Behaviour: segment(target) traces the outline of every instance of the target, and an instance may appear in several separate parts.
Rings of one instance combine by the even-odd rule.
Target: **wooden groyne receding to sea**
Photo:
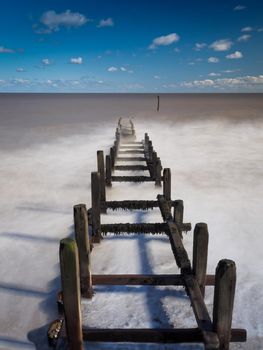
[[[231,329],[236,280],[236,267],[234,261],[226,259],[220,260],[216,268],[215,275],[207,275],[208,229],[206,223],[197,223],[194,229],[193,246],[193,257],[191,262],[183,243],[183,231],[191,231],[191,224],[183,222],[184,206],[183,200],[173,200],[171,192],[171,172],[169,168],[162,169],[161,161],[153,147],[152,142],[146,133],[143,141],[136,141],[135,129],[131,119],[125,123],[120,117],[116,131],[114,143],[104,161],[104,154],[102,150],[97,151],[97,172],[91,172],[91,192],[92,206],[88,211],[85,204],[74,205],[75,240],[67,238],[60,241],[60,263],[62,291],[58,293],[58,303],[60,318],[52,323],[49,328],[48,335],[50,345],[60,349],[63,343],[71,350],[83,350],[84,342],[179,343],[203,343],[205,349],[229,349],[229,342],[246,342],[246,329]],[[81,298],[93,298],[93,287],[97,285],[133,285],[180,286],[184,287],[189,298],[197,324],[196,328],[138,329],[112,329],[86,328],[82,326],[81,307]],[[180,270],[180,274],[150,275],[127,274],[109,275],[102,275],[92,274],[91,267],[92,254],[96,254],[96,244],[101,243],[103,236],[108,233],[121,234],[165,234],[170,243],[176,264]],[[107,187],[113,186],[115,182],[151,182],[160,189],[160,193],[155,200],[137,200],[107,201]],[[109,210],[149,210],[154,208],[159,208],[163,221],[156,223],[125,223],[101,224],[101,213],[105,213]],[[209,315],[204,299],[206,286],[214,286],[213,316]],[[123,171],[149,170],[149,176],[114,176],[114,170]],[[143,162],[147,165],[118,165],[118,161],[124,162],[128,161]]]

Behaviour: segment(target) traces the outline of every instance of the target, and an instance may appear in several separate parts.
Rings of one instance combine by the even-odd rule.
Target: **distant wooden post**
[[[97,172],[92,172],[91,175],[91,182],[92,202],[92,230],[93,238],[92,242],[95,243],[100,243],[101,235],[100,211],[100,174]]]
[[[97,151],[97,163],[98,171],[100,174],[100,197],[102,204],[106,201],[106,196],[105,181],[105,177],[104,160],[104,154],[102,150],[98,150],[100,151]]]
[[[194,230],[193,253],[193,273],[195,276],[199,285],[201,292],[204,298],[205,293],[206,277],[207,262],[208,248],[208,244],[209,236],[207,226],[207,224],[203,223],[197,223]]]
[[[152,172],[153,179],[156,179],[157,163],[157,153],[154,151],[153,150],[151,160],[152,164],[153,174]]]
[[[213,319],[213,324],[214,330],[217,334],[219,339],[220,345],[220,350],[228,350],[231,336],[232,315],[233,311],[235,290],[236,280],[236,267],[234,261],[226,259],[222,259],[218,264],[216,270],[215,283],[214,296]]]
[[[152,141],[149,140],[148,145],[148,158],[151,162],[152,158],[153,150]]]
[[[134,125],[131,119],[130,118],[130,122],[132,134],[133,136],[135,133]]]
[[[171,200],[171,172],[170,168],[165,168],[163,171],[163,194],[165,199],[169,201]]]
[[[111,159],[110,155],[107,155],[106,158],[106,185],[109,187],[113,186],[112,185],[111,179],[112,177]]]
[[[59,253],[60,259],[61,281],[62,287],[65,318],[67,334],[69,345],[69,350],[83,350],[82,318],[81,313],[81,298],[80,291],[79,268],[79,263],[77,247],[76,242],[71,239],[67,238],[60,241],[60,246]]]
[[[156,166],[155,171],[155,186],[161,186],[161,165],[160,158],[157,158]]]
[[[181,238],[183,238],[181,225],[183,224],[184,206],[183,200],[176,200],[174,204],[174,222],[176,222],[178,226],[178,228]]]
[[[111,169],[115,168],[114,167],[115,161],[115,154],[114,147],[111,147],[110,149],[110,153],[111,165]]]
[[[122,119],[121,116],[118,121],[118,127],[121,127],[121,123]]]
[[[157,111],[159,111],[160,100],[160,96],[158,94],[157,99]]]
[[[92,298],[92,279],[90,263],[90,248],[88,228],[88,219],[86,205],[84,204],[74,205],[74,217],[75,233],[75,237],[78,249],[79,262],[80,272],[80,277],[81,293],[83,297],[88,298]]]
[[[144,149],[147,153],[148,151],[148,147],[149,137],[147,133],[145,133],[144,142]]]

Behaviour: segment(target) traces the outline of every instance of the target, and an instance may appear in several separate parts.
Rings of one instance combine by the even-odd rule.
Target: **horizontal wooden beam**
[[[145,176],[112,176],[111,178],[112,182],[154,182],[155,180],[154,181],[151,177]]]
[[[202,334],[199,328],[179,329],[107,329],[87,328],[83,328],[83,340],[91,342],[122,342],[145,343],[201,343],[203,340]],[[246,331],[243,329],[231,329],[231,342],[246,342]]]
[[[120,149],[124,149],[122,150],[128,149],[143,150],[144,150],[144,146],[142,144],[137,146],[133,145],[125,145],[121,144],[120,147]]]
[[[155,234],[160,233],[166,233],[167,228],[165,223],[117,223],[113,224],[102,224],[101,226],[101,230],[102,234],[113,233],[119,234],[124,233],[137,233],[146,234],[150,233]]]
[[[131,209],[137,210],[135,209],[145,210],[152,209],[158,207],[158,202],[153,200],[125,200],[121,201],[107,201],[103,203],[103,207],[105,207],[107,209],[117,210],[118,209],[128,209],[133,210]]]
[[[92,284],[95,285],[163,285],[184,286],[184,282],[183,277],[179,274],[154,275],[149,275],[127,274],[103,275],[94,274],[92,277]],[[215,281],[215,275],[206,275],[206,286],[213,286]]]
[[[119,149],[118,154],[124,154],[131,153],[131,154],[135,153],[139,153],[144,154],[144,150],[120,150]]]
[[[148,166],[140,165],[125,165],[121,166],[119,165],[115,165],[114,169],[116,170],[125,171],[141,171],[148,170]]]
[[[117,156],[116,161],[146,161],[146,158],[144,157],[118,157]]]

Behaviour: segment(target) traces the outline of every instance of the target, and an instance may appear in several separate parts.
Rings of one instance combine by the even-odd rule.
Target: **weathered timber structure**
[[[85,204],[74,205],[75,239],[63,239],[60,244],[60,258],[62,291],[59,295],[59,307],[63,309],[59,325],[64,321],[64,331],[60,332],[60,341],[48,340],[55,346],[66,340],[68,348],[72,350],[83,350],[84,341],[91,342],[125,342],[148,343],[203,343],[206,350],[217,349],[228,350],[230,342],[246,342],[246,329],[231,329],[234,300],[236,277],[236,270],[234,261],[224,259],[218,262],[215,275],[207,275],[208,229],[206,223],[197,223],[194,229],[193,250],[192,264],[183,243],[183,231],[191,231],[191,224],[183,222],[184,205],[182,200],[172,200],[171,189],[171,172],[169,168],[162,169],[161,161],[153,147],[152,142],[147,133],[141,142],[137,141],[134,125],[131,119],[126,125],[120,117],[116,131],[114,143],[104,161],[104,155],[102,150],[97,151],[98,171],[91,173],[91,196],[92,208],[87,210]],[[197,328],[155,329],[104,329],[84,328],[81,319],[81,298],[92,298],[93,288],[97,285],[126,285],[183,286],[189,298],[197,324]],[[108,233],[121,234],[165,234],[169,240],[175,261],[180,270],[180,274],[158,275],[93,275],[90,266],[92,248]],[[115,182],[146,182],[150,182],[163,189],[155,200],[137,200],[107,201],[106,188],[113,186]],[[100,215],[110,210],[149,210],[158,207],[164,222],[152,223],[125,223],[101,224]],[[213,318],[209,314],[204,299],[206,286],[214,286],[214,293]],[[150,176],[114,176],[114,170],[125,171],[148,170]],[[119,165],[118,163],[128,161],[143,162],[147,165]],[[55,333],[55,338],[59,338],[59,332]],[[91,229],[89,233],[88,225]]]

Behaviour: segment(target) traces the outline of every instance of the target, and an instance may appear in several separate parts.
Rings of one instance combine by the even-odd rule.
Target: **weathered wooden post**
[[[114,147],[112,147],[110,148],[110,152],[111,166],[112,171],[113,170],[115,162],[115,154]]]
[[[217,334],[219,339],[220,345],[220,350],[228,350],[231,336],[232,315],[233,311],[235,290],[236,280],[236,270],[235,261],[224,259],[219,261],[216,269],[215,284],[214,295],[213,318],[213,324],[214,330]]]
[[[91,175],[91,182],[92,202],[92,242],[95,243],[100,243],[101,235],[100,211],[100,174],[97,172],[92,172]]]
[[[151,164],[152,162],[152,175],[153,179],[156,179],[157,163],[157,158],[158,160],[157,154],[154,150],[152,153]]]
[[[155,170],[155,186],[161,186],[161,168],[162,170],[160,158],[157,158]]]
[[[119,127],[123,126],[121,125],[122,117],[120,117],[118,121],[118,127]]]
[[[130,118],[130,123],[131,127],[132,135],[135,135],[135,132],[134,125],[131,119]]]
[[[177,224],[178,228],[181,238],[183,238],[181,225],[183,224],[184,206],[183,200],[176,200],[174,203],[174,222],[178,223]]]
[[[164,198],[168,201],[172,200],[171,199],[171,172],[170,168],[165,168],[163,171],[163,192]]]
[[[158,94],[157,99],[157,111],[159,111],[160,100],[160,96]]]
[[[150,139],[148,142],[148,158],[151,162],[152,158],[153,150],[152,142]]]
[[[65,320],[68,340],[70,350],[83,350],[82,318],[81,313],[81,298],[80,291],[79,268],[79,263],[77,246],[75,241],[71,239],[67,238],[60,241],[59,255],[60,257],[61,282],[62,286]]]
[[[110,155],[107,155],[106,158],[106,185],[109,187],[113,186],[112,185],[111,179],[112,177],[111,159]]]
[[[88,228],[88,219],[86,205],[84,204],[79,204],[74,206],[74,215],[75,237],[78,249],[80,277],[81,293],[83,297],[88,298],[92,298],[92,281],[90,257],[90,248]]]
[[[193,253],[193,273],[195,276],[199,285],[201,292],[204,298],[205,293],[206,277],[207,262],[208,248],[208,244],[209,236],[207,226],[207,224],[203,223],[197,223],[194,230]]]
[[[144,148],[145,152],[148,152],[148,147],[149,137],[147,133],[145,133],[144,140]]]
[[[103,204],[105,203],[106,199],[105,179],[104,158],[104,154],[102,150],[98,150],[100,151],[97,151],[97,167],[98,171],[100,174],[100,194],[101,206],[103,209]],[[105,210],[104,211],[105,213]]]

